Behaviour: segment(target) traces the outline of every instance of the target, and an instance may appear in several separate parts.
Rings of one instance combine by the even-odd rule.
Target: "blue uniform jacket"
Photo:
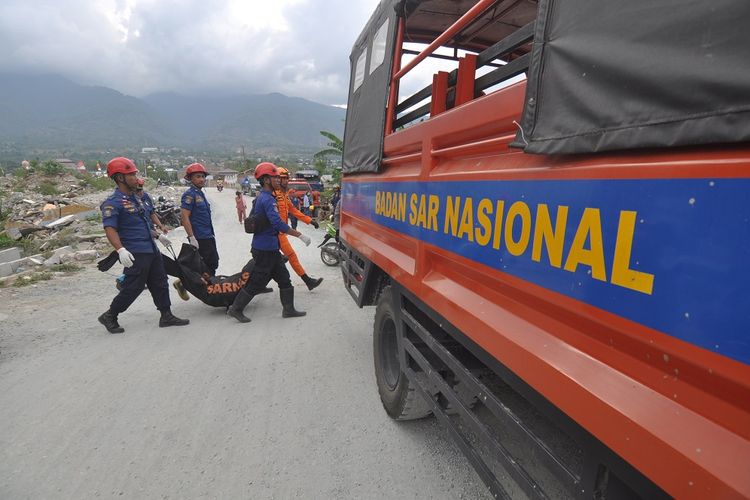
[[[211,212],[210,205],[203,192],[194,186],[192,186],[183,193],[181,200],[181,208],[191,211],[189,218],[194,232],[194,236],[198,239],[206,239],[215,237],[211,217]]]
[[[286,232],[290,229],[288,225],[282,221],[279,215],[276,199],[273,194],[263,189],[258,195],[255,204],[254,210],[258,213],[264,213],[270,222],[271,227],[263,231],[253,235],[252,244],[252,248],[259,250],[279,250],[279,245],[278,236],[279,232]]]
[[[116,189],[100,206],[104,228],[112,227],[117,231],[122,244],[130,253],[158,253],[152,237],[151,230],[150,212],[143,206],[142,202],[134,195],[127,195]]]

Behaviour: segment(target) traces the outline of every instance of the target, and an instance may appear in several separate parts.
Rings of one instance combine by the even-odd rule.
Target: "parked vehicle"
[[[335,228],[333,224],[329,223],[326,226],[326,234],[323,240],[318,246],[321,250],[321,260],[327,265],[332,267],[339,265],[341,259],[339,246]]]
[[[157,205],[155,208],[155,213],[166,226],[177,227],[181,225],[180,207],[174,205],[174,203],[168,200],[163,196],[159,196]]]
[[[313,189],[313,188],[307,181],[296,179],[290,179],[288,186],[288,192],[290,197],[297,197],[301,200],[305,193],[310,193],[312,197],[310,200],[311,208],[310,207],[312,217],[316,217],[320,207],[321,200],[319,191]],[[300,202],[300,208],[302,205]]]
[[[319,192],[323,192],[323,184],[320,175],[318,171],[314,169],[306,169],[302,170],[298,170],[294,175],[292,180],[296,180],[305,181],[309,183],[312,189]]]
[[[750,29],[750,3],[743,0],[692,3],[677,14],[672,1],[624,2],[617,0],[545,2],[382,0],[353,46],[344,143],[340,233],[343,283],[358,306],[375,306],[373,344],[376,384],[387,415],[399,421],[435,415],[466,455],[495,498],[750,498],[750,292],[750,205],[746,199],[750,184]],[[414,94],[406,93],[424,71],[411,71],[430,55],[454,65],[431,75]],[[398,85],[406,74],[410,85]]]

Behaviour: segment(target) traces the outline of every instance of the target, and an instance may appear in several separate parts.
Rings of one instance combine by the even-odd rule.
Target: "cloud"
[[[377,0],[218,0],[78,0],[3,0],[0,9],[0,72],[58,73],[82,84],[103,85],[131,95],[141,96],[156,92],[243,94],[277,92],[330,104],[340,104],[346,101],[351,46],[377,4]]]

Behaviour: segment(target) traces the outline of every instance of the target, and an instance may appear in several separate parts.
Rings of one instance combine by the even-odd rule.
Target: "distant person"
[[[282,318],[305,316],[305,312],[296,310],[294,304],[294,292],[289,273],[279,251],[279,232],[298,237],[309,247],[310,238],[293,229],[281,220],[273,191],[280,189],[280,180],[277,168],[272,162],[262,162],[255,167],[255,176],[261,187],[251,212],[262,218],[266,228],[253,233],[251,251],[255,266],[249,279],[237,295],[233,303],[227,310],[227,314],[244,323],[250,322],[250,318],[246,317],[243,312],[245,308],[255,295],[263,292],[272,278],[278,284],[282,306]]]
[[[331,207],[332,211],[335,211],[336,205],[339,203],[341,194],[339,185],[335,185],[334,188],[330,203],[331,203]]]
[[[193,163],[186,168],[185,179],[190,182],[190,186],[183,194],[181,200],[181,220],[188,236],[189,243],[197,249],[208,269],[211,276],[215,276],[219,261],[214,229],[212,224],[211,207],[203,191],[206,181],[207,170],[201,163]]]
[[[309,191],[304,193],[302,200],[302,213],[309,216],[310,215],[311,195]]]
[[[119,261],[125,268],[125,278],[120,291],[112,301],[108,310],[98,317],[98,321],[111,333],[121,333],[125,330],[118,324],[118,315],[127,310],[147,286],[155,304],[161,315],[159,322],[159,327],[180,326],[187,325],[189,320],[178,318],[172,314],[167,277],[160,251],[157,248],[153,237],[151,221],[135,194],[138,182],[136,176],[138,171],[132,160],[122,157],[115,157],[107,164],[107,174],[115,182],[117,189],[101,204],[102,220],[107,239],[117,252]]]
[[[289,174],[288,170],[282,167],[277,167],[280,179],[280,188],[274,190],[274,195],[277,201],[279,216],[283,222],[287,222],[288,219],[293,216],[307,224],[311,225],[317,229],[319,228],[319,223],[309,216],[302,213],[292,205],[288,192]],[[321,284],[324,278],[313,278],[308,275],[301,264],[297,255],[288,239],[287,235],[283,233],[279,233],[279,242],[282,253],[287,257],[292,268],[303,281],[309,290],[312,290]]]
[[[236,191],[236,208],[239,221],[240,224],[243,224],[246,217],[246,212],[247,208],[246,203],[244,199],[242,191]]]
[[[298,219],[293,214],[299,212],[300,204],[300,199],[293,191],[290,197],[291,203],[295,211],[290,211],[289,217],[289,221],[292,228],[296,230],[298,223]]]

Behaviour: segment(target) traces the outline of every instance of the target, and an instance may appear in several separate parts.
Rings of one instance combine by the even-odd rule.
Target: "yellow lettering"
[[[439,208],[439,197],[436,195],[429,195],[429,207],[428,211],[429,229],[436,231],[438,230],[438,224],[437,219]]]
[[[568,206],[559,206],[554,230],[553,232],[549,211],[546,204],[539,204],[537,208],[536,219],[534,230],[532,253],[532,261],[541,262],[542,241],[545,244],[550,263],[554,267],[560,268],[562,264],[563,247],[568,210]]]
[[[473,232],[474,227],[473,220],[473,201],[470,197],[465,199],[461,220],[457,236],[462,239],[466,234],[469,241],[474,241]]]
[[[406,193],[399,193],[399,201],[398,208],[399,208],[398,215],[398,219],[403,222],[407,221],[406,220],[406,209],[407,205],[406,203],[407,197]]]
[[[531,215],[529,207],[523,202],[519,201],[512,204],[508,212],[505,229],[505,244],[511,254],[515,256],[519,256],[523,254],[528,246],[531,232]],[[517,218],[521,219],[521,233],[518,241],[513,241],[513,229]]]
[[[635,226],[637,215],[636,211],[621,211],[618,225],[611,279],[611,283],[646,294],[651,295],[653,291],[654,275],[629,269]]]
[[[596,280],[606,281],[606,270],[605,265],[600,213],[599,209],[590,208],[586,208],[583,214],[575,235],[572,245],[565,263],[564,269],[571,272],[575,272],[577,268],[578,264],[588,265],[592,271],[592,275]],[[585,246],[587,240],[590,240],[590,247],[588,250]]]
[[[416,207],[417,199],[417,195],[413,192],[410,197],[410,206],[409,223],[412,225],[416,225],[417,221],[417,205]]]
[[[493,248],[499,251],[501,242],[502,228],[502,223],[504,215],[504,200],[497,200],[496,206],[495,223],[495,227],[493,237]]]
[[[445,219],[444,224],[444,233],[447,234],[449,233],[455,236],[458,228],[458,222],[460,202],[460,197],[455,197],[447,196],[447,202]]]
[[[475,238],[477,243],[482,246],[488,245],[491,236],[492,224],[489,216],[492,212],[493,208],[492,201],[486,198],[482,198],[479,203],[477,210],[477,221],[480,227],[475,230]]]
[[[425,195],[421,195],[420,199],[418,216],[417,217],[418,225],[425,228],[427,227],[427,214],[426,216],[427,209],[426,204]]]
[[[376,191],[375,198],[375,214],[380,216],[381,212],[381,191]]]

